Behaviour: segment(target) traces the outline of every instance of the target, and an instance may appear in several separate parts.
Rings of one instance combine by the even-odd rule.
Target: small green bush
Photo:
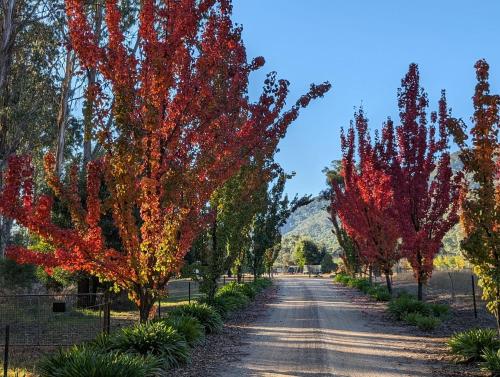
[[[257,290],[255,291],[259,292],[271,286],[272,285],[272,281],[270,279],[266,278],[258,278],[254,281],[250,283]]]
[[[490,371],[491,375],[496,377],[500,376],[500,349],[498,350],[489,349],[485,349],[481,356],[484,361],[481,365],[481,369],[485,371]]]
[[[492,329],[484,329],[476,328],[470,330],[454,334],[448,341],[447,344],[451,352],[457,360],[466,362],[479,361],[486,350],[491,350],[496,352],[500,347],[500,342],[497,336],[496,330]]]
[[[240,293],[246,296],[250,299],[254,299],[257,292],[256,291],[256,287],[252,284],[239,284],[235,282],[232,282],[218,289],[217,294],[220,295],[227,293]]]
[[[83,346],[75,346],[67,350],[61,350],[43,359],[38,363],[37,368],[40,377],[147,377],[151,377],[159,375],[162,362],[159,358],[151,355],[141,356],[126,353],[108,352],[102,352],[95,348]]]
[[[419,313],[407,313],[404,318],[405,322],[415,326],[422,330],[427,331],[435,329],[441,322],[438,318],[431,316],[425,316]]]
[[[191,316],[197,319],[204,327],[206,333],[212,333],[217,332],[221,330],[223,326],[221,315],[212,307],[204,303],[191,303],[191,304],[179,306],[170,311],[169,315],[178,316]]]
[[[367,292],[371,297],[378,301],[390,301],[392,297],[390,293],[388,291],[386,287],[383,287],[379,285],[375,285],[371,287],[370,287]]]
[[[204,339],[205,335],[205,331],[204,327],[199,320],[191,316],[177,316],[169,315],[167,318],[160,320],[169,326],[173,327],[179,334],[183,336],[189,345],[192,346],[201,343]]]
[[[449,314],[450,309],[448,305],[442,304],[428,304],[434,316],[440,318],[444,318],[448,316]]]
[[[242,309],[248,305],[250,301],[247,296],[242,293],[238,291],[227,291],[220,293],[219,291],[216,295],[213,303],[215,308],[218,309],[219,313],[223,316],[229,315],[231,313]]]
[[[343,280],[346,275],[344,274],[339,273],[335,275],[334,280],[335,282],[342,283]]]
[[[424,316],[431,316],[431,310],[429,306],[423,302],[414,299],[406,296],[402,296],[394,299],[390,301],[388,307],[389,311],[395,318],[399,320],[403,319],[406,315],[410,313],[418,313]]]
[[[137,354],[144,355],[152,354],[161,358],[165,369],[176,367],[189,361],[189,348],[184,338],[172,327],[160,321],[138,324],[132,327],[125,327],[114,333],[109,338],[109,344],[108,349]]]

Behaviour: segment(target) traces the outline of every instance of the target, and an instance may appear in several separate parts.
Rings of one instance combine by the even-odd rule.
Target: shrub
[[[228,313],[227,312],[227,307],[224,303],[223,300],[217,297],[214,297],[214,299],[210,300],[206,297],[203,297],[198,299],[198,303],[201,304],[206,305],[212,308],[219,314],[221,318],[223,318],[227,317]]]
[[[400,320],[404,318],[406,314],[413,313],[418,313],[424,316],[431,316],[431,310],[429,306],[423,302],[417,300],[413,298],[403,296],[394,299],[390,301],[388,308],[390,312],[396,319]]]
[[[191,303],[191,304],[179,306],[170,311],[169,315],[178,316],[191,316],[197,319],[205,328],[205,332],[210,333],[217,332],[221,330],[223,325],[222,319],[220,314],[212,307],[206,304],[202,303]]]
[[[252,284],[253,286],[257,292],[259,292],[267,288],[272,285],[272,281],[270,279],[266,278],[259,278],[249,284]]]
[[[223,303],[221,304],[225,306],[226,312],[232,312],[243,308],[248,305],[250,301],[248,297],[242,293],[238,291],[227,291],[225,292],[217,292],[215,296],[217,300],[218,298]]]
[[[390,293],[388,292],[387,288],[379,285],[373,285],[368,288],[366,292],[369,295],[373,298],[378,301],[390,301],[392,297]]]
[[[420,329],[426,331],[435,329],[441,322],[438,318],[431,316],[425,316],[419,313],[409,313],[405,315],[404,320],[408,323],[412,325],[416,326]]]
[[[354,279],[355,278],[348,276],[350,275],[342,274],[337,274],[335,277],[335,281],[338,282],[343,285],[347,285],[351,282],[350,281]]]
[[[334,280],[335,282],[342,283],[342,281],[345,276],[344,274],[339,273],[335,275]]]
[[[165,369],[179,366],[189,360],[189,348],[183,337],[172,327],[160,321],[141,324],[131,327],[125,327],[114,333],[109,338],[109,345],[108,349],[143,355],[151,354],[161,358]]]
[[[487,371],[491,372],[492,376],[500,376],[500,350],[485,349],[481,356],[484,361],[481,365],[481,369]]]
[[[496,330],[492,329],[484,329],[476,328],[470,330],[454,334],[448,341],[447,343],[450,350],[457,360],[468,362],[480,360],[483,353],[487,350],[497,351],[500,347],[500,342],[497,336]]]
[[[444,304],[428,304],[432,312],[432,313],[435,317],[442,318],[447,317],[449,313],[449,306]]]
[[[234,292],[243,294],[244,295],[250,299],[254,299],[257,292],[256,293],[256,288],[254,285],[250,284],[239,284],[235,282],[232,282],[218,289],[217,294],[234,293]]]
[[[36,281],[35,273],[35,268],[33,265],[29,265],[19,264],[12,260],[7,258],[3,259],[3,257],[0,261],[0,284],[5,287],[9,288],[24,287],[28,287]]]
[[[125,353],[109,352],[103,352],[94,348],[82,346],[75,346],[67,350],[61,350],[43,359],[38,363],[37,370],[41,377],[114,377],[118,376],[123,377],[148,377],[157,376],[160,372],[161,360],[155,356],[149,355],[144,357]]]
[[[174,328],[178,333],[184,337],[188,344],[192,346],[198,344],[202,342],[205,336],[205,330],[203,326],[198,319],[191,316],[187,316],[183,315],[180,316],[176,315],[169,315],[168,317],[162,320],[165,324]]]

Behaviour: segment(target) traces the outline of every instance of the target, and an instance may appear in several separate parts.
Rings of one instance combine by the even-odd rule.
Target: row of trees
[[[360,266],[377,267],[386,277],[388,290],[392,292],[391,281],[392,267],[402,258],[406,258],[412,266],[418,285],[418,298],[422,301],[422,287],[432,274],[434,258],[440,250],[444,235],[462,218],[465,234],[461,247],[478,275],[488,306],[498,320],[500,309],[500,256],[498,247],[499,185],[498,105],[500,97],[489,93],[488,64],[482,60],[475,64],[478,82],[473,100],[475,110],[471,129],[472,145],[467,144],[467,128],[463,121],[451,117],[443,90],[437,111],[427,115],[428,102],[426,92],[420,87],[418,67],[412,63],[398,93],[400,124],[395,127],[390,117],[384,124],[380,133],[370,134],[367,120],[361,108],[355,115],[355,120],[341,138],[343,157],[341,163],[327,172],[331,186],[331,217],[335,233],[343,251],[342,257],[347,271],[353,274],[359,271]],[[450,163],[449,136],[453,136],[461,151],[460,156],[464,166],[464,171],[453,173]]]
[[[180,271],[187,253],[209,228],[214,266],[220,267],[218,255],[229,249],[235,263],[243,257],[238,252],[247,249],[239,243],[250,242],[246,229],[250,229],[255,274],[260,273],[265,254],[277,241],[279,226],[289,209],[288,199],[281,196],[287,176],[272,162],[277,144],[301,110],[330,89],[330,84],[312,85],[311,90],[287,110],[286,105],[289,83],[270,72],[257,102],[250,102],[247,91],[249,74],[265,65],[261,56],[248,63],[240,29],[231,22],[232,3],[227,0],[157,2],[153,0],[133,1],[97,1],[88,4],[79,0],[65,0],[57,9],[61,24],[61,45],[56,49],[65,62],[56,72],[64,72],[55,89],[59,105],[48,109],[59,118],[48,123],[59,133],[55,140],[43,144],[44,159],[22,153],[21,149],[10,150],[5,157],[7,163],[0,195],[0,212],[7,223],[14,221],[52,246],[49,251],[22,244],[8,246],[7,255],[19,262],[42,265],[49,272],[57,268],[86,274],[127,291],[138,307],[142,322],[149,317],[155,300],[171,278]],[[76,163],[65,158],[69,126],[76,122],[82,148]],[[45,25],[43,2],[36,1],[37,8],[26,8],[29,2],[10,0],[16,12],[27,12]],[[69,115],[77,92],[82,98],[80,119],[73,122]],[[45,181],[40,181],[37,167],[43,163]],[[12,9],[3,9],[6,20]],[[270,181],[277,183],[268,190]]]

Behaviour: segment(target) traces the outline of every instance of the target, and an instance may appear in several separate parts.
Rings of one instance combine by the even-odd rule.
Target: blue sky
[[[243,34],[249,57],[264,55],[267,61],[265,68],[252,76],[251,95],[258,95],[266,72],[276,70],[280,77],[288,79],[291,83],[290,103],[307,91],[310,83],[328,80],[333,84],[333,89],[326,97],[313,103],[290,128],[285,139],[281,141],[277,159],[288,172],[295,171],[297,176],[288,183],[287,191],[291,194],[316,194],[326,186],[321,170],[333,160],[340,158],[339,139],[340,128],[348,125],[355,108],[362,103],[372,128],[379,127],[388,114],[397,120],[396,91],[411,62],[419,63],[422,83],[429,95],[432,110],[436,108],[441,89],[446,89],[449,103],[455,116],[468,120],[472,113],[471,99],[475,83],[474,62],[480,58],[486,58],[489,63],[493,90],[500,88],[500,0],[467,1],[460,0],[325,0],[234,0],[234,21],[244,26]]]

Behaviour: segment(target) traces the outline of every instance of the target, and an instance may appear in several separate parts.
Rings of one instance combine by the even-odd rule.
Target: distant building
[[[303,270],[304,274],[321,274],[321,265],[305,265]]]

